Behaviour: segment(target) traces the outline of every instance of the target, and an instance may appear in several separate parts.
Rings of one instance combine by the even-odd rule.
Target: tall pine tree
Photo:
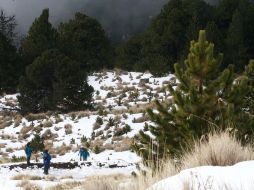
[[[26,65],[30,64],[39,56],[45,51],[51,49],[56,48],[57,46],[58,33],[57,32],[53,27],[49,21],[49,9],[44,9],[41,14],[33,23],[28,32],[28,34],[25,38],[21,40],[21,44],[20,51]]]
[[[12,41],[4,34],[0,32],[0,93],[12,93],[16,92],[16,88],[18,83],[18,80],[21,74],[22,66],[20,62],[20,59],[16,51],[16,48],[12,45]]]
[[[179,82],[176,89],[169,85],[169,90],[173,98],[173,104],[166,106],[158,101],[156,101],[157,111],[148,110],[151,120],[155,124],[148,127],[152,137],[144,131],[140,131],[140,141],[133,146],[146,159],[155,159],[157,156],[161,158],[164,156],[178,153],[185,145],[190,143],[195,138],[200,138],[211,130],[217,128],[224,129],[233,124],[239,129],[243,126],[238,126],[238,120],[245,116],[242,109],[243,103],[243,98],[247,92],[247,77],[242,76],[235,80],[232,67],[227,68],[222,72],[218,72],[223,58],[222,54],[214,56],[214,44],[210,43],[206,40],[206,35],[205,31],[200,31],[198,41],[192,41],[187,59],[185,61],[185,68],[181,68],[179,64],[175,64],[175,74]]]
[[[26,72],[25,76],[21,77],[19,85],[20,96],[18,96],[19,103],[21,108],[24,113],[32,112],[35,113],[41,112],[45,112],[49,110],[54,111],[69,111],[85,109],[91,106],[91,102],[92,98],[93,88],[86,82],[87,78],[86,74],[80,68],[80,64],[72,60],[64,55],[56,49],[52,49],[45,52],[39,57],[30,65],[26,68]]]
[[[244,38],[244,34],[243,21],[241,13],[237,10],[234,14],[231,22],[226,41],[226,57],[227,65],[230,64],[234,64],[236,69],[238,72],[243,70],[248,60],[247,52],[247,48],[245,44]]]
[[[59,27],[60,41],[60,48],[66,55],[75,60],[81,63],[81,68],[88,71],[92,71],[104,68],[110,67],[112,63],[112,51],[109,39],[106,37],[105,32],[100,24],[97,20],[90,17],[84,14],[80,13],[76,13],[75,18],[66,23],[62,23]]]

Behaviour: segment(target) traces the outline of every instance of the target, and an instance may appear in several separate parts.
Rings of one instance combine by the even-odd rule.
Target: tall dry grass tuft
[[[29,182],[30,181],[23,181],[19,183],[18,182],[17,186],[22,188],[22,190],[40,190],[42,189],[38,186]]]
[[[179,174],[179,170],[176,164],[175,160],[171,159],[166,159],[168,160],[161,161],[156,169],[150,169],[154,166],[149,167],[149,168],[142,172],[141,171],[142,174],[137,177],[135,182],[134,182],[133,186],[129,186],[131,187],[125,190],[145,190],[150,187],[157,182],[164,179],[177,174],[178,172]]]
[[[123,175],[112,175],[108,176],[94,176],[87,178],[85,182],[82,185],[81,190],[117,190],[122,189],[124,190],[124,188],[120,188],[119,185],[127,179],[128,179],[128,177]]]
[[[26,180],[24,181],[31,180],[41,180],[43,179],[39,176],[35,176],[24,174],[19,174],[11,178],[13,180]]]
[[[183,170],[195,167],[204,166],[224,166],[233,165],[240,162],[245,161],[251,160],[254,158],[254,154],[252,146],[248,145],[242,146],[240,142],[232,135],[228,132],[215,132],[209,134],[206,141],[196,141],[192,147],[190,147],[188,151],[183,152],[183,155],[177,160],[170,158],[166,160],[159,163],[159,167],[155,171],[150,168],[146,169],[145,175],[139,175],[136,180],[133,184],[133,188],[131,185],[127,190],[144,190],[151,186],[157,182],[174,175],[178,173]],[[186,190],[190,189],[187,183]]]
[[[184,153],[181,159],[181,168],[186,169],[201,166],[224,166],[233,165],[239,162],[243,161],[252,160],[254,157],[254,153],[250,144],[243,147],[239,141],[237,140],[235,136],[229,134],[229,132],[215,132],[208,135],[208,140],[204,141],[195,141],[194,146]]]

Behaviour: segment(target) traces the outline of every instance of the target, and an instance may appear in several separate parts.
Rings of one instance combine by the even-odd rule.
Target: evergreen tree
[[[7,16],[3,10],[0,10],[0,33],[1,33],[5,36],[10,40],[13,42],[13,41],[16,36],[15,30],[16,24],[16,20],[14,15],[10,16]]]
[[[173,71],[173,64],[180,58],[186,43],[186,32],[189,20],[189,16],[185,8],[182,0],[171,0],[162,10],[161,12],[152,23],[148,31],[149,34],[147,35],[143,45],[144,46],[142,51],[144,59],[147,63],[149,68],[149,64],[154,64],[154,59],[158,56],[163,57],[163,59],[166,63],[167,67],[165,69],[161,70],[162,74],[169,71],[166,69],[170,69],[170,71]],[[154,71],[150,69],[150,73]]]
[[[66,111],[83,109],[90,105],[92,97],[93,88],[87,84],[86,79],[87,78],[85,73],[81,71],[80,64],[74,61],[62,54],[57,50],[48,50],[35,60],[32,64],[27,67],[25,76],[21,77],[19,86],[20,96],[18,97],[21,109],[24,113],[31,112],[44,112],[50,110],[57,110]]]
[[[96,20],[85,15],[81,13],[76,13],[75,18],[71,20],[67,23],[63,23],[59,26],[60,40],[60,47],[63,52],[72,59],[77,61],[81,63],[82,69],[86,69],[87,71],[91,71],[109,67],[111,66],[112,56],[112,50],[110,44],[110,42],[106,36],[104,31],[100,24]]]
[[[248,60],[247,51],[247,47],[246,49],[244,38],[244,32],[242,16],[238,10],[234,13],[232,20],[232,22],[229,29],[226,41],[226,65],[230,64],[234,64],[236,69],[238,72],[243,70]]]
[[[206,32],[208,41],[212,42],[212,43],[216,44],[215,51],[215,53],[223,52],[224,48],[224,39],[222,34],[219,29],[217,25],[214,21],[211,21],[207,23],[206,28]]]
[[[57,44],[58,34],[49,21],[49,11],[48,9],[44,9],[41,14],[33,23],[28,32],[28,36],[21,40],[21,44],[20,51],[23,58],[26,64],[30,64],[39,56],[45,51],[57,47]]]
[[[11,40],[7,38],[4,34],[0,32],[0,93],[12,93],[16,92],[16,88],[18,83],[18,80],[21,74],[21,70],[22,70],[19,57],[16,52],[16,48],[11,44]]]
[[[219,69],[222,62],[222,54],[214,56],[214,45],[206,41],[206,36],[205,31],[200,31],[198,42],[191,41],[190,51],[185,62],[185,68],[181,68],[179,64],[175,64],[175,74],[179,82],[178,87],[175,89],[169,86],[169,90],[173,98],[173,104],[168,107],[156,100],[157,112],[155,112],[151,109],[147,110],[151,119],[156,125],[148,127],[154,139],[151,139],[149,135],[144,132],[140,131],[140,142],[135,144],[134,148],[147,159],[155,159],[156,155],[161,158],[169,154],[175,154],[188,143],[189,144],[193,138],[199,138],[203,135],[207,134],[210,130],[216,128],[225,129],[233,123],[238,130],[242,130],[243,125],[238,125],[243,117],[250,120],[243,111],[243,99],[248,91],[247,82],[247,77],[242,76],[237,79],[234,78],[233,70],[231,66],[220,73]]]
[[[254,125],[254,80],[254,60],[251,60],[247,66],[245,68],[243,75],[244,76],[248,78],[248,87],[246,95],[243,98],[243,108],[238,122],[239,128],[238,133],[237,135],[242,138],[241,139],[243,144],[251,142],[252,143],[253,143],[254,131],[253,127]]]
[[[140,36],[136,36],[131,38],[127,41],[127,42],[116,48],[116,53],[115,66],[125,70],[132,71],[134,68],[134,64],[139,62],[141,59],[142,40],[142,37]],[[147,68],[142,68],[142,70],[146,69]]]
[[[39,134],[35,134],[33,139],[32,139],[30,143],[31,143],[31,147],[33,151],[34,155],[35,153],[36,162],[38,162],[38,157],[40,156],[36,153],[41,152],[43,151],[45,147],[43,139],[41,138]]]

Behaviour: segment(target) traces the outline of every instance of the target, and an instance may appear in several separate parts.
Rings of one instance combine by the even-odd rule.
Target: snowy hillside
[[[1,97],[0,102],[1,111],[0,120],[0,159],[2,163],[17,162],[25,162],[25,157],[24,146],[33,138],[33,134],[40,133],[44,139],[45,145],[53,157],[52,163],[65,162],[74,162],[79,160],[78,151],[81,146],[87,146],[92,153],[88,160],[91,165],[63,172],[59,169],[53,169],[49,172],[56,178],[53,182],[47,183],[47,186],[54,185],[67,175],[79,179],[96,174],[120,173],[129,175],[136,170],[136,165],[141,159],[134,153],[130,152],[130,146],[133,138],[146,124],[149,124],[148,117],[145,111],[148,108],[153,106],[152,100],[156,98],[162,101],[170,101],[170,95],[166,93],[165,88],[169,83],[175,83],[175,79],[173,75],[169,75],[161,78],[154,78],[151,74],[145,73],[132,73],[116,71],[114,72],[108,72],[96,73],[89,77],[89,84],[93,86],[95,90],[94,97],[94,104],[97,111],[84,111],[61,114],[51,112],[38,114],[30,114],[25,117],[23,117],[15,111],[18,108],[17,95],[8,95]],[[15,189],[16,183],[11,178],[19,173],[26,174],[43,176],[41,169],[30,169],[22,170],[20,169],[8,170],[9,163],[6,167],[0,166],[1,185],[8,189]],[[113,165],[120,166],[113,169],[109,167]],[[8,108],[15,109],[12,112],[4,108]],[[93,150],[96,150],[96,155]],[[34,157],[32,161],[34,164]]]

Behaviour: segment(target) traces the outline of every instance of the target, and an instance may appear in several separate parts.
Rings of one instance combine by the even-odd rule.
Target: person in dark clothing
[[[83,147],[81,148],[80,149],[79,153],[80,157],[80,161],[83,161],[81,160],[86,161],[87,161],[88,156],[89,158],[89,153],[87,149]]]
[[[29,142],[28,142],[25,148],[25,151],[27,159],[27,164],[28,166],[31,165],[30,161],[32,153],[32,151],[33,151],[31,147],[31,143]]]
[[[48,171],[50,167],[51,156],[48,152],[48,150],[44,150],[43,154],[43,158],[44,172],[45,175],[48,175]]]

